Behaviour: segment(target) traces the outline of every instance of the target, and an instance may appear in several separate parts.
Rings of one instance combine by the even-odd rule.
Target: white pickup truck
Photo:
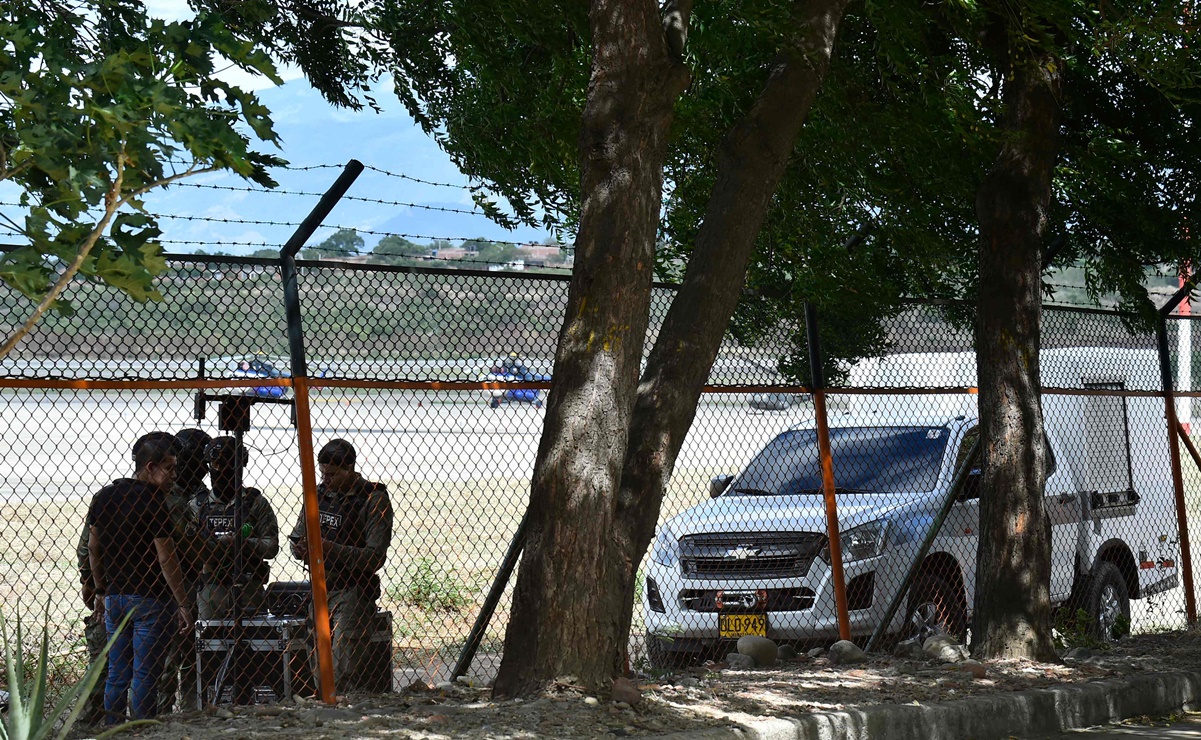
[[[816,432],[810,425],[785,430],[757,454],[740,474],[714,478],[710,500],[681,512],[662,524],[653,543],[642,596],[651,664],[663,665],[716,648],[745,634],[759,634],[781,641],[832,641],[838,632]],[[1177,536],[1167,431],[1162,397],[1044,393],[1043,408],[1052,465],[1044,493],[1052,528],[1051,600],[1079,603],[1094,617],[1093,629],[1104,638],[1116,637],[1130,619],[1130,601],[1177,587]],[[830,413],[829,423],[850,630],[861,645],[881,622],[949,492],[955,473],[978,431],[975,394],[937,395],[847,395],[847,407]],[[943,524],[887,631],[904,637],[936,630],[963,636],[969,626],[974,599],[979,505],[977,479],[973,474]],[[1042,352],[1043,388],[1121,391],[1159,389],[1157,357],[1149,350],[1066,348]],[[975,385],[975,357],[968,352],[889,356],[862,363],[853,370],[849,387],[950,387]]]

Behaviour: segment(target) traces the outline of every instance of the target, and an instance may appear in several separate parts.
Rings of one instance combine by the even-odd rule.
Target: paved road
[[[1135,738],[1173,740],[1201,740],[1201,713],[1190,713],[1177,720],[1167,720],[1151,721],[1141,724],[1117,725],[1081,730],[1070,731],[1053,735],[1021,736],[1025,740],[1098,740],[1116,738]]]

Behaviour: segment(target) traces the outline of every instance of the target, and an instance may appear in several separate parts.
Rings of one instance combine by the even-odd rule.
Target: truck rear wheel
[[[967,621],[965,605],[956,588],[944,578],[929,573],[920,577],[911,588],[908,603],[906,623],[904,630],[906,639],[917,637],[923,640],[936,634],[946,634],[962,642],[966,636]]]
[[[1130,602],[1126,581],[1117,566],[1111,562],[1102,561],[1095,567],[1090,579],[1085,601],[1087,611],[1091,618],[1090,632],[1094,638],[1104,642],[1113,642],[1129,634],[1130,610]]]
[[[649,631],[645,633],[644,643],[650,667],[657,670],[662,670],[680,667],[687,664],[687,656],[669,649],[669,645],[673,642],[672,638],[654,634]]]

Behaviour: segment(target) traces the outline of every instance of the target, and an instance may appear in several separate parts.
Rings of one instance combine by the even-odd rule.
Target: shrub
[[[458,612],[471,604],[473,600],[467,588],[457,580],[457,575],[453,569],[447,570],[440,568],[433,558],[420,558],[414,562],[407,582],[400,587],[398,595],[402,602],[427,611]]]
[[[87,670],[82,680],[67,688],[52,709],[47,714],[45,707],[51,665],[48,656],[49,635],[47,626],[43,626],[40,648],[27,677],[26,673],[23,625],[19,613],[12,641],[2,612],[0,610],[0,638],[2,638],[9,691],[9,705],[7,720],[0,723],[0,740],[41,740],[52,737],[61,740],[67,736],[83,708],[83,700],[92,690],[98,680],[112,642],[106,645],[98,661]],[[124,620],[117,630],[124,629]]]

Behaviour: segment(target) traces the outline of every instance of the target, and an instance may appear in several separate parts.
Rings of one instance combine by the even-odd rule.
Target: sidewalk
[[[676,740],[956,740],[1006,740],[1010,738],[1101,738],[1114,737],[1201,738],[1201,720],[1193,718],[1174,727],[1104,728],[1097,734],[1064,731],[1102,726],[1128,719],[1167,717],[1189,709],[1201,709],[1201,672],[1156,673],[924,705],[878,705],[860,709],[814,714],[796,718],[748,719],[738,728],[723,728],[662,736]]]
[[[1082,730],[1074,730],[1022,740],[1119,740],[1123,738],[1133,738],[1172,740],[1201,740],[1201,714],[1191,714],[1176,720],[1153,721],[1146,724],[1132,724]]]

